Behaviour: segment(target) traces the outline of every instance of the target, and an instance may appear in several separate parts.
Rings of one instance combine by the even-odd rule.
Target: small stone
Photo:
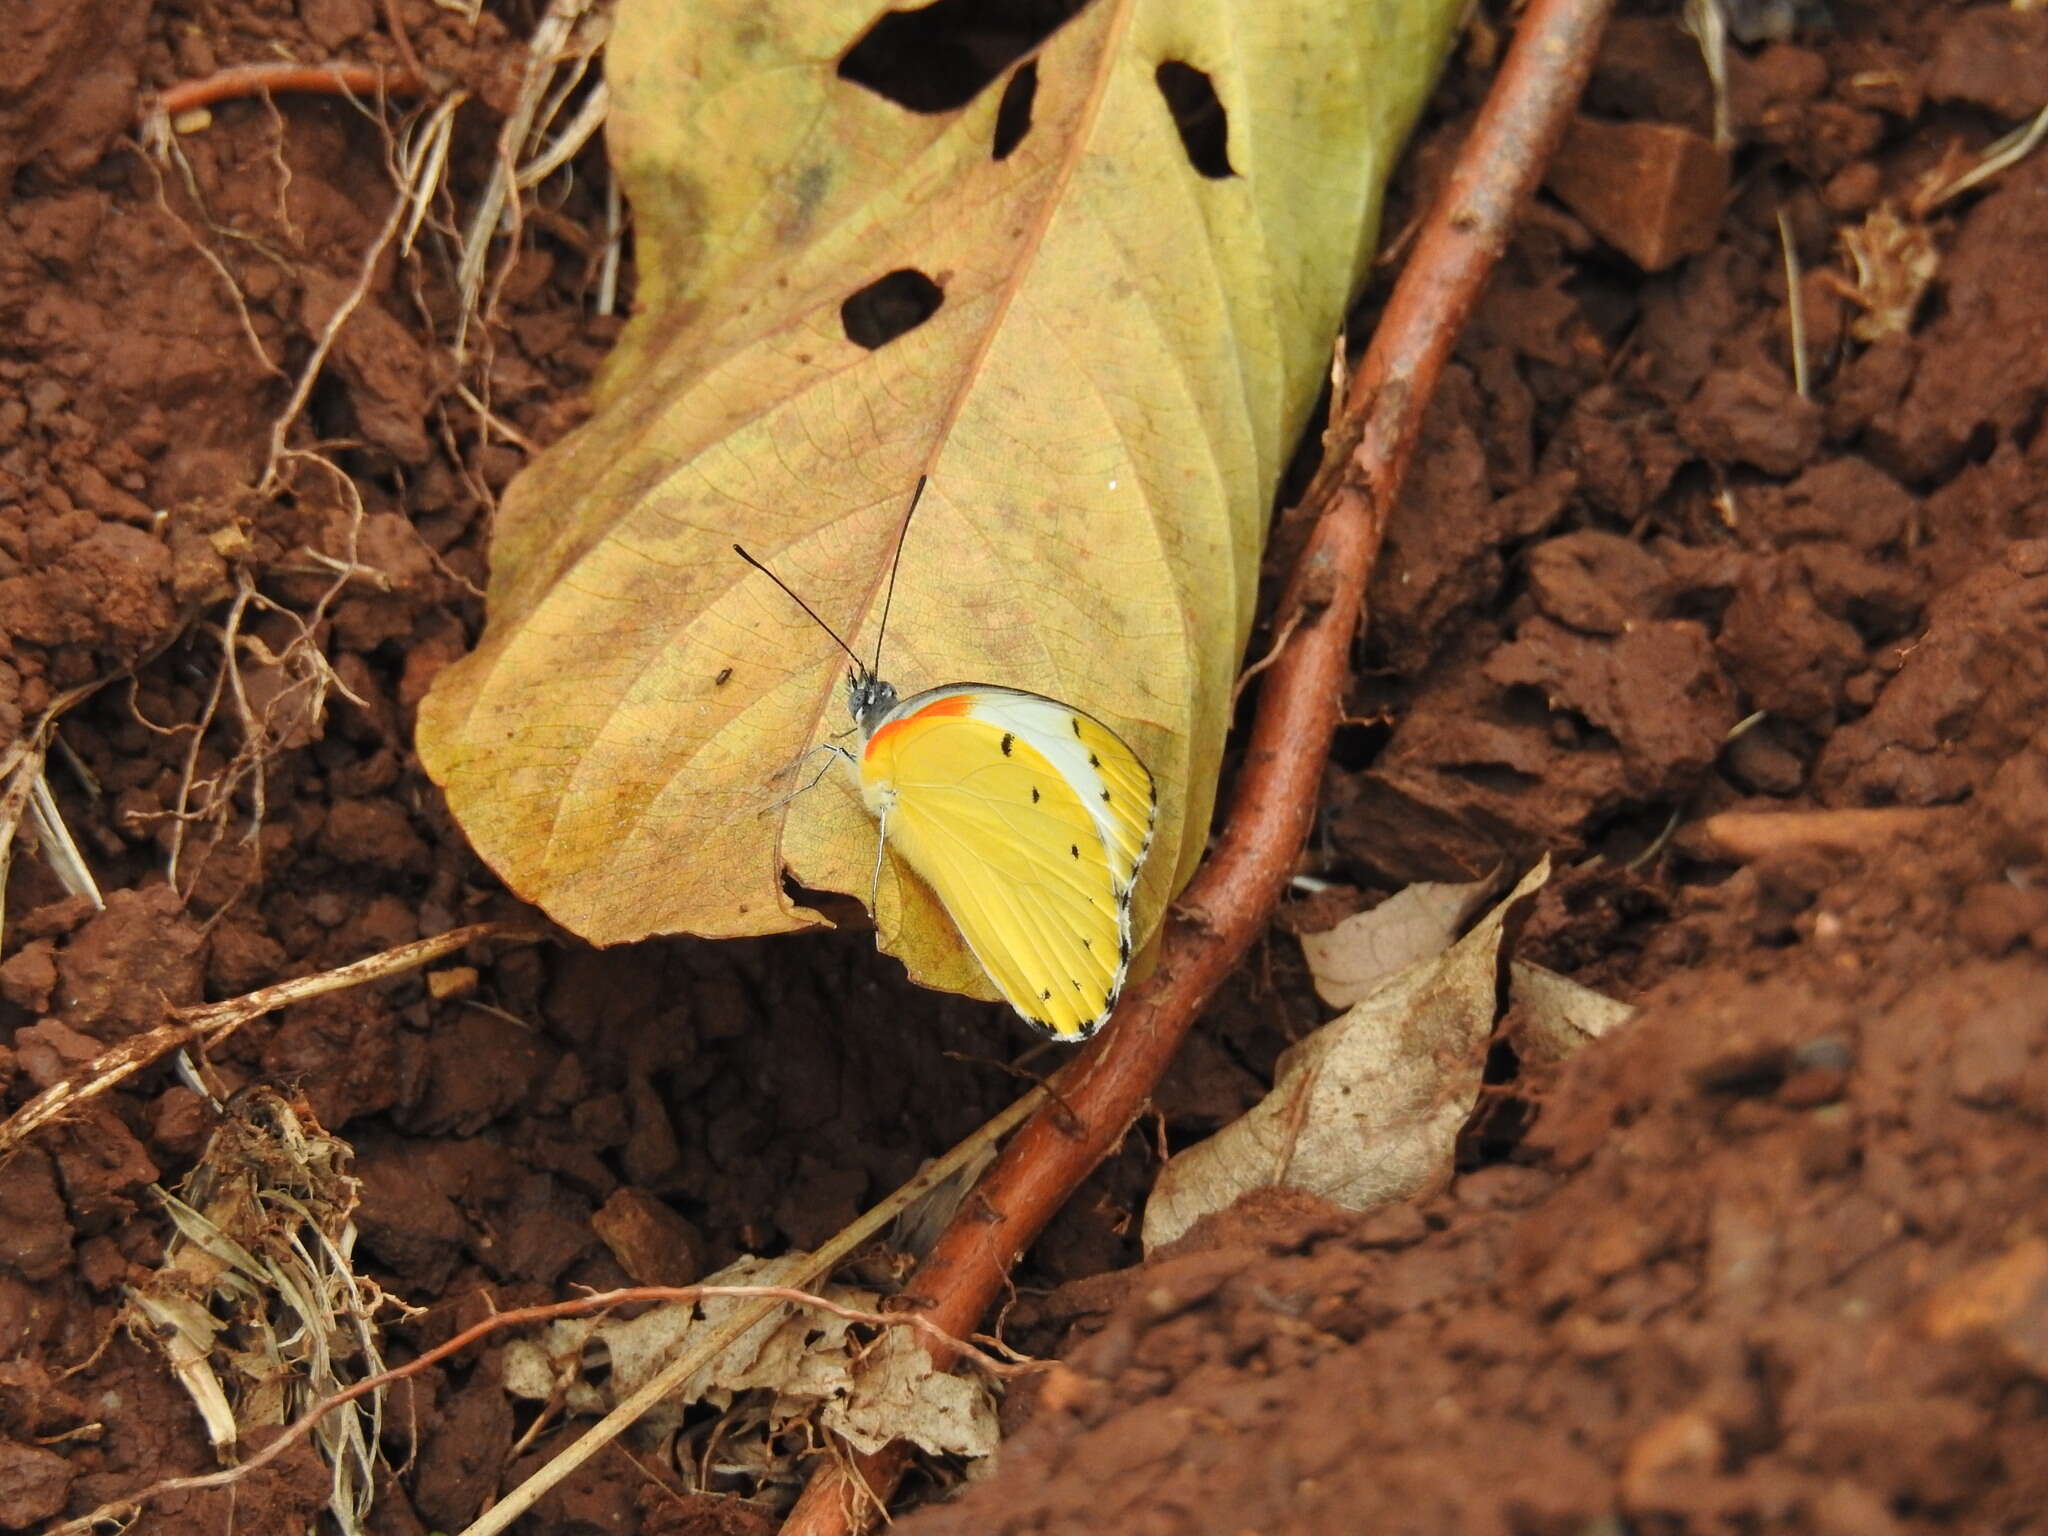
[[[634,1187],[623,1187],[615,1191],[591,1219],[591,1226],[621,1267],[636,1284],[678,1286],[693,1284],[702,1276],[706,1262],[704,1240],[695,1227],[658,1198]]]
[[[1730,742],[1724,753],[1724,764],[1731,778],[1741,787],[1756,793],[1784,796],[1796,793],[1804,782],[1806,769],[1803,761],[1763,726],[1745,732]]]
[[[57,1515],[65,1508],[77,1469],[62,1454],[0,1438],[0,1529],[25,1530]]]
[[[27,944],[0,965],[0,997],[29,1012],[40,1014],[47,1011],[58,978],[54,944],[47,940],[37,940]]]
[[[1575,118],[1546,173],[1546,186],[1597,235],[1648,272],[1660,271],[1713,245],[1728,191],[1728,161],[1709,139],[1680,126],[1646,122],[1608,122],[1582,116]]]
[[[428,972],[426,978],[429,994],[437,1002],[469,996],[476,990],[480,975],[475,967],[463,966],[446,968]]]
[[[1620,1482],[1623,1506],[1635,1514],[1683,1506],[1666,1498],[1665,1489],[1675,1480],[1709,1475],[1718,1469],[1724,1451],[1721,1433],[1712,1421],[1697,1411],[1687,1410],[1666,1416],[1637,1437],[1626,1453]]]
[[[1939,1286],[1927,1299],[1920,1313],[1920,1328],[1931,1338],[1945,1341],[1974,1336],[1990,1337],[2018,1366],[2037,1376],[2048,1376],[2048,1239],[2030,1236],[1999,1257],[1967,1269]]]

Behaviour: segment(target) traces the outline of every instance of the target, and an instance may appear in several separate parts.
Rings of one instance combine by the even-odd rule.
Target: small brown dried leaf
[[[1301,935],[1301,943],[1318,995],[1331,1007],[1348,1008],[1374,992],[1385,979],[1412,964],[1446,950],[1455,940],[1459,930],[1497,883],[1494,877],[1467,883],[1416,882],[1393,894],[1373,909],[1353,915],[1324,932]]]
[[[1477,1098],[1496,1014],[1500,951],[1508,917],[1550,876],[1546,857],[1456,945],[1401,969],[1340,1017],[1283,1054],[1274,1088],[1261,1103],[1220,1133],[1168,1161],[1147,1205],[1143,1235],[1148,1250],[1175,1239],[1199,1219],[1255,1189],[1284,1186],[1302,1189],[1358,1211],[1422,1194],[1448,1178],[1455,1141]]]

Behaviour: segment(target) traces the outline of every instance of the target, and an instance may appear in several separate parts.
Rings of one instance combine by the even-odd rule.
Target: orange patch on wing
[[[965,716],[972,711],[974,700],[969,694],[956,694],[935,701],[923,707],[912,715],[886,723],[870,737],[864,749],[864,756],[872,756],[891,734],[916,723],[940,718]]]

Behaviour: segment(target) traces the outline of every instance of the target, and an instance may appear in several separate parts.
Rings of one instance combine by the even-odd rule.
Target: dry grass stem
[[[1713,137],[1716,149],[1732,150],[1734,143],[1729,107],[1726,56],[1728,39],[1726,22],[1719,0],[1684,0],[1681,26],[1697,40],[1711,87],[1713,114]]]
[[[15,843],[24,815],[29,815],[40,785],[47,795],[47,786],[42,783],[49,750],[56,739],[56,724],[68,710],[98,689],[106,678],[60,692],[29,729],[0,749],[0,889],[4,889]],[[0,913],[0,933],[4,933],[4,913]]]
[[[623,196],[617,176],[607,176],[605,195],[605,241],[600,261],[595,307],[596,313],[607,316],[614,314],[617,305],[618,281],[623,252],[624,214]]]
[[[1787,291],[1791,359],[1796,393],[1800,399],[1810,399],[1801,267],[1789,218],[1782,206],[1776,212]]]
[[[41,782],[47,754],[48,737],[44,729],[38,728],[8,746],[0,757],[0,889],[4,887],[18,830],[31,802],[37,784]]]
[[[44,1088],[0,1124],[0,1158],[46,1124],[63,1117],[81,1103],[106,1092],[135,1073],[188,1046],[215,1047],[246,1024],[277,1009],[375,981],[388,979],[485,939],[533,943],[541,933],[499,922],[471,925],[397,947],[329,971],[279,983],[228,1001],[172,1010],[169,1022],[111,1045],[74,1075]]]
[[[1271,667],[1283,653],[1289,640],[1301,622],[1301,615],[1297,612],[1289,615],[1263,657],[1241,672],[1234,685],[1231,697],[1231,710],[1236,710],[1244,691],[1254,678]]]
[[[466,92],[456,91],[435,104],[421,120],[409,126],[396,147],[398,184],[406,189],[412,210],[399,237],[400,255],[410,254],[420,231],[430,214],[435,195],[444,187],[456,111],[468,98]]]
[[[39,840],[44,857],[68,895],[86,897],[96,909],[104,909],[105,902],[94,878],[67,826],[48,783],[47,774],[38,772],[31,787],[28,809],[30,820]]]
[[[1978,164],[1966,172],[1923,192],[1913,200],[1912,209],[1915,214],[1924,215],[2009,168],[2030,154],[2048,138],[2048,106],[2044,106],[2029,122],[2015,129],[1988,146]]]
[[[145,153],[139,157],[153,178],[158,207],[199,255],[214,271],[227,291],[241,328],[252,352],[263,370],[279,378],[286,377],[284,371],[267,353],[256,330],[242,289],[222,258],[170,206],[163,177],[153,155]],[[188,185],[191,179],[187,168]]]
[[[1957,822],[1969,813],[1958,806],[1846,808],[1804,811],[1726,811],[1708,817],[1698,825],[1702,834],[1729,856],[1739,860],[1756,860],[1790,852],[1833,851],[1869,854],[1900,839],[1953,835]]]

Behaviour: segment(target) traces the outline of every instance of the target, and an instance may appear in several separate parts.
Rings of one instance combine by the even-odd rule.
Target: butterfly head
[[[854,668],[848,672],[848,706],[852,717],[864,736],[872,733],[898,702],[898,694],[894,686],[866,668]]]

